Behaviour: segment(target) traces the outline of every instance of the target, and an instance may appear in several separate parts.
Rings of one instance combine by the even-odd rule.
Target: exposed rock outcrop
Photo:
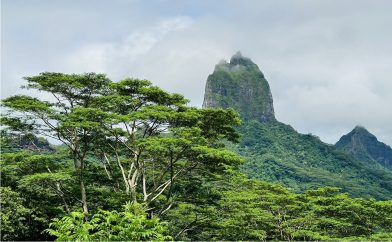
[[[255,63],[249,58],[242,56],[240,52],[237,52],[230,60],[230,62],[222,61],[215,66],[214,72],[210,75],[208,77],[206,85],[203,107],[211,107],[232,108],[240,113],[242,119],[247,120],[255,119],[262,122],[268,122],[275,121],[273,102],[272,96],[269,85],[263,74]]]

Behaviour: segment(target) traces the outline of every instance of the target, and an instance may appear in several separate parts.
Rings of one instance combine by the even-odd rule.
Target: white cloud
[[[244,1],[207,2],[175,1],[158,1],[153,3],[145,1],[100,1],[96,4],[67,1],[58,6],[52,1],[37,0],[38,4],[13,5],[13,11],[23,14],[13,14],[5,4],[5,21],[2,42],[2,95],[14,94],[21,83],[19,77],[45,71],[78,72],[104,72],[115,80],[130,77],[145,78],[169,91],[182,93],[191,100],[192,105],[201,106],[206,78],[220,59],[228,58],[238,50],[255,61],[264,73],[271,85],[277,118],[304,133],[312,133],[319,136],[326,142],[333,143],[342,135],[358,124],[365,126],[385,143],[392,144],[392,128],[390,124],[392,117],[392,77],[390,69],[392,65],[392,30],[391,1],[383,0],[312,1],[308,0]],[[10,5],[16,1],[4,1]]]
[[[110,42],[90,44],[81,47],[64,58],[64,63],[61,63],[61,66],[65,66],[74,72],[85,72],[86,70],[90,71],[108,73],[117,78],[122,78],[127,71],[130,65],[129,64],[136,61],[144,55],[147,55],[156,44],[163,39],[170,33],[184,29],[190,26],[192,22],[192,18],[182,16],[160,21],[151,27],[133,31],[122,40]]]

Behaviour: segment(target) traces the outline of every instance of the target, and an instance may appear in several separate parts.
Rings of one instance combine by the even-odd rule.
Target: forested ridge
[[[332,145],[325,144],[316,136],[310,134],[304,135],[297,132],[291,127],[280,122],[266,123],[262,123],[255,121],[251,121],[246,123],[239,128],[242,138],[240,143],[237,147],[238,152],[246,158],[247,162],[241,166],[241,170],[253,178],[274,182],[278,182],[296,192],[302,192],[309,189],[313,189],[322,186],[333,186],[342,188],[342,191],[346,192],[355,197],[375,198],[384,200],[392,198],[392,174],[391,170],[363,159],[359,159],[348,154]]]
[[[198,109],[187,105],[188,101],[182,95],[169,93],[145,80],[129,79],[114,82],[101,73],[67,74],[49,72],[26,78],[26,88],[40,91],[39,97],[19,95],[2,99],[3,113],[1,120],[1,240],[99,240],[107,241],[132,240],[392,240],[392,217],[391,182],[389,172],[380,168],[371,169],[349,155],[326,145],[313,136],[300,136],[289,127],[277,122],[263,123],[268,115],[258,121],[244,120],[234,109],[210,108]],[[346,175],[333,183],[328,175],[339,171]],[[320,169],[317,162],[330,164],[330,170]],[[286,153],[290,146],[296,151],[300,145],[303,152]],[[348,165],[327,163],[345,161]],[[46,140],[57,140],[55,146]],[[324,175],[326,183],[319,182]],[[355,180],[360,175],[363,180]],[[281,179],[274,175],[280,173]]]

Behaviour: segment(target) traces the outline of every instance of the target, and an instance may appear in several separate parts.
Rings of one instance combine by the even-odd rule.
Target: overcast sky
[[[51,71],[71,73],[94,72],[105,73],[115,81],[128,77],[145,78],[171,92],[179,92],[191,100],[191,105],[201,107],[206,79],[220,59],[228,59],[238,50],[258,64],[271,86],[277,119],[291,125],[301,133],[313,133],[328,143],[334,143],[358,124],[364,126],[382,141],[392,146],[392,0],[367,1],[355,0],[314,0],[196,1],[163,1],[97,0],[86,1],[74,0],[1,0],[1,98],[20,93],[19,86],[23,84],[21,77]]]

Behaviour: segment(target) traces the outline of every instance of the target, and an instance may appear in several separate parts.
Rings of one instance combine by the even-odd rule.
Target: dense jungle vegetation
[[[169,93],[145,80],[129,79],[113,82],[104,75],[92,73],[80,74],[44,73],[26,78],[28,89],[39,91],[39,95],[17,95],[2,100],[3,112],[1,119],[1,240],[101,240],[105,241],[134,240],[382,240],[392,240],[392,199],[378,186],[361,187],[361,182],[351,184],[359,193],[349,194],[339,188],[312,183],[312,176],[324,176],[328,181],[328,174],[315,167],[302,166],[305,172],[288,167],[290,160],[300,160],[292,154],[281,153],[290,145],[303,146],[304,154],[310,153],[321,163],[335,161],[346,154],[340,153],[328,160],[320,155],[323,151],[313,146],[312,135],[299,138],[293,134],[285,135],[280,142],[267,142],[289,127],[279,125],[269,126],[259,123],[242,123],[238,114],[231,109],[208,108],[202,109],[187,106],[187,101],[182,95]],[[299,186],[296,190],[274,183],[275,179],[256,180],[256,172],[249,177],[243,173],[252,169],[265,174],[270,169],[278,169],[282,176],[286,176],[289,187]],[[245,155],[248,149],[255,149],[273,165],[265,168]],[[391,186],[389,178],[381,169],[379,174],[363,174],[363,180],[377,183],[377,177],[386,182],[383,186]],[[344,164],[331,166],[330,172],[345,168]],[[344,172],[348,177],[359,170]],[[252,128],[266,131],[262,132],[252,132]],[[346,177],[335,183],[346,182]]]

